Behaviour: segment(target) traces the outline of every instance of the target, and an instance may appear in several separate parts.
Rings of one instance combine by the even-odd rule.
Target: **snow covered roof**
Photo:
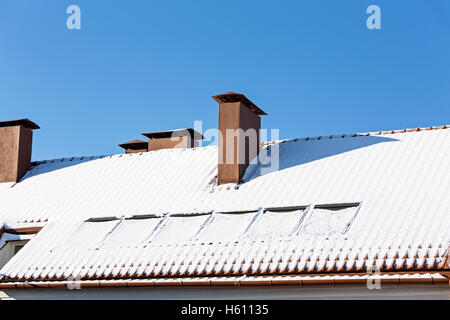
[[[446,261],[450,238],[450,143],[450,130],[444,126],[435,128],[286,140],[265,144],[263,149],[280,147],[279,170],[266,170],[262,175],[258,164],[248,167],[242,184],[216,186],[217,160],[217,147],[160,150],[144,153],[54,160],[37,163],[18,184],[0,184],[0,219],[7,227],[41,223],[46,226],[0,270],[5,275],[2,280],[54,281],[77,277],[84,279],[136,279],[161,277],[291,275],[307,273],[363,272],[374,264],[384,271],[441,271],[448,268]]]

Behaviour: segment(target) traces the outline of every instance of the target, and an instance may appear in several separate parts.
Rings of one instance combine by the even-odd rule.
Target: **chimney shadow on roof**
[[[378,136],[354,135],[345,135],[344,138],[337,136],[329,137],[311,138],[307,140],[303,139],[291,140],[270,145],[264,146],[260,155],[265,151],[264,148],[269,148],[268,154],[270,157],[276,144],[279,148],[279,161],[278,170],[275,165],[271,170],[269,165],[254,164],[250,164],[247,169],[241,183],[247,183],[262,176],[283,170],[302,165],[315,161],[348,152],[382,143],[392,142],[400,140],[391,138]]]

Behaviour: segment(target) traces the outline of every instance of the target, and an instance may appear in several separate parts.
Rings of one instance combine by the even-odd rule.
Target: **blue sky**
[[[28,117],[43,128],[35,132],[33,159],[38,160],[74,156],[120,153],[119,143],[142,137],[139,133],[193,126],[193,120],[202,120],[204,129],[218,127],[218,105],[209,97],[229,90],[243,93],[268,114],[262,122],[264,128],[280,128],[280,138],[288,138],[450,124],[450,0],[369,1],[358,0],[338,1],[254,1],[172,0],[150,1],[51,0],[41,1],[0,0],[0,121]],[[66,7],[76,3],[81,9],[81,30],[68,30],[66,26]],[[369,30],[366,26],[366,8],[372,4],[380,6],[382,30]]]

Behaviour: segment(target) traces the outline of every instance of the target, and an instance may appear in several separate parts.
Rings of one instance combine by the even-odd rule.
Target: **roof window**
[[[197,240],[208,242],[220,242],[237,240],[249,227],[251,223],[258,213],[258,211],[251,211],[249,212],[237,212],[217,213],[213,213],[209,222],[198,235]]]
[[[148,243],[155,231],[160,225],[164,219],[162,217],[150,216],[146,216],[144,217],[133,217],[128,219],[124,219],[118,226],[111,234],[105,242],[106,245],[111,245],[120,247],[124,247],[131,246]]]
[[[161,227],[156,231],[154,236],[151,240],[151,243],[161,244],[176,243],[181,243],[190,240],[195,237],[202,228],[205,223],[211,215],[209,214],[203,214],[199,215],[170,215],[166,217],[162,223]]]
[[[246,233],[246,237],[249,237],[253,239],[259,239],[288,236],[292,234],[298,227],[301,222],[306,209],[305,206],[301,208],[291,208],[269,209],[260,213],[255,221]]]
[[[359,202],[354,204],[326,205],[315,205],[306,215],[298,233],[303,236],[320,237],[329,237],[338,236],[344,234],[348,231],[358,212],[360,207]]]

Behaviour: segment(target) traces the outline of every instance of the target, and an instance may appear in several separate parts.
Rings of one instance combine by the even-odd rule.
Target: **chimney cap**
[[[267,113],[266,113],[258,107],[246,97],[243,94],[237,93],[231,91],[225,93],[214,96],[212,96],[213,99],[219,103],[241,102],[244,104],[257,115],[267,115]]]
[[[26,128],[35,129],[40,129],[40,128],[37,124],[26,118],[22,119],[13,120],[5,121],[0,121],[0,127],[5,127],[16,126],[20,125]]]
[[[165,131],[148,133],[143,133],[141,134],[151,139],[159,138],[178,137],[190,135],[194,140],[203,140],[204,138],[202,134],[191,128],[186,128],[182,129],[178,129]]]
[[[128,142],[127,142],[117,145],[120,147],[124,149],[137,150],[146,149],[148,146],[148,142],[147,142],[140,140],[133,140]]]

